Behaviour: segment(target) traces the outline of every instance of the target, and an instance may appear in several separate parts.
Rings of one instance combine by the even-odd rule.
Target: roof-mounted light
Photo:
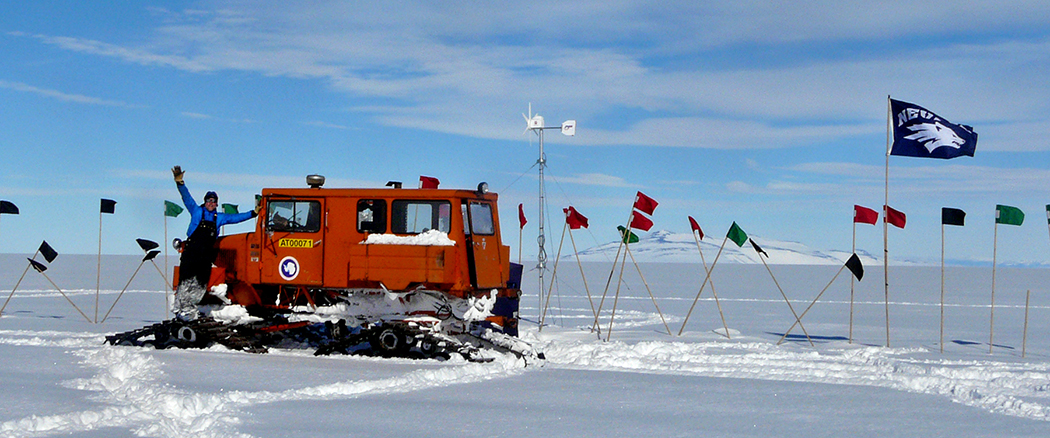
[[[306,177],[306,182],[310,188],[319,188],[323,186],[325,182],[325,176],[313,174]]]

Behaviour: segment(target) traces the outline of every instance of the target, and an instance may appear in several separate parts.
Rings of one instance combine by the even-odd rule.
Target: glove
[[[255,206],[253,211],[255,216],[258,216],[262,208],[262,197],[257,195],[255,199]]]
[[[183,177],[185,173],[178,164],[172,168],[172,172],[174,177],[174,181],[178,184],[184,183]]]

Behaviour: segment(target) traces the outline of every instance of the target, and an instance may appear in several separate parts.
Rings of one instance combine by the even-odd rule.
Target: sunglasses
[[[217,200],[215,199],[207,199],[206,198],[205,203],[217,203]]]

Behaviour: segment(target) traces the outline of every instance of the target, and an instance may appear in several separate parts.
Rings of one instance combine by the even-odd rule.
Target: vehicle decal
[[[311,239],[301,239],[287,238],[283,238],[278,241],[278,246],[282,248],[313,248],[315,242]]]
[[[300,271],[300,265],[296,258],[288,256],[281,260],[278,266],[279,273],[282,278],[287,281],[292,281],[297,277]]]

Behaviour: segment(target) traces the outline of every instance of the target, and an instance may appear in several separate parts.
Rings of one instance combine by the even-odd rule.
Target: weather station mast
[[[526,132],[531,131],[537,135],[539,146],[539,155],[536,164],[538,168],[539,182],[539,188],[538,203],[539,211],[537,244],[538,244],[537,264],[536,268],[539,276],[539,304],[538,309],[542,309],[543,296],[545,283],[544,278],[547,261],[547,256],[545,248],[545,230],[544,223],[547,209],[544,176],[544,170],[546,166],[546,160],[544,150],[544,130],[553,129],[560,129],[563,135],[570,136],[575,136],[576,120],[567,120],[559,126],[545,126],[544,118],[538,114],[533,115],[529,103],[529,115],[522,114],[527,123]]]

